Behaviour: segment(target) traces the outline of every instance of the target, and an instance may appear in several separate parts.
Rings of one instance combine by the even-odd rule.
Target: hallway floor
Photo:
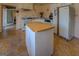
[[[10,29],[10,30],[5,31],[1,33],[0,34],[0,55],[4,55],[7,56],[5,55],[12,56],[28,56],[27,50],[25,44],[25,33],[21,30]],[[75,55],[79,55],[79,40],[77,39],[73,39],[69,41],[66,41],[66,40],[59,37],[55,35],[54,46],[54,54],[52,55],[59,56],[68,56]]]

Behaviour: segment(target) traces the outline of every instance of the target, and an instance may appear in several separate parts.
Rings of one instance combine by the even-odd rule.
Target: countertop
[[[40,17],[23,17],[22,19],[24,20],[29,19],[40,19]]]
[[[22,17],[23,20],[32,19],[48,19],[50,18],[46,18],[42,17],[44,18],[36,17]]]
[[[25,26],[27,26],[34,32],[39,32],[47,30],[54,28],[54,25],[49,24],[45,23],[37,22],[30,22]]]

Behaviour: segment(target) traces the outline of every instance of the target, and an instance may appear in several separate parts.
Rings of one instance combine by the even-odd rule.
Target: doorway
[[[10,8],[4,7],[3,10],[3,30],[10,29],[16,26],[15,19],[16,21],[15,16],[16,16],[15,13],[15,9],[14,8]]]

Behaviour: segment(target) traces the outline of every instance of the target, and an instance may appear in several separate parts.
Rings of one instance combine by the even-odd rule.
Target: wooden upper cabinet
[[[42,3],[37,3],[39,4],[34,4],[34,9],[36,13],[40,16],[40,12],[44,13],[43,14],[43,17],[46,18],[48,18],[50,14],[52,11],[51,12],[52,7],[51,9],[51,4],[44,3],[46,4]]]
[[[33,9],[33,4],[31,3],[20,3],[22,4],[18,4],[18,8],[27,9]]]
[[[23,8],[28,9],[33,9],[33,4],[29,3],[30,4],[23,4]]]

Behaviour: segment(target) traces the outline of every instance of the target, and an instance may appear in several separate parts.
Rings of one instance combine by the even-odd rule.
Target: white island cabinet
[[[53,43],[54,37],[54,31],[53,33],[54,26],[53,26],[49,24],[42,23],[38,22],[30,22],[26,27],[26,45],[28,52],[29,56],[50,56],[53,52],[53,44],[54,42]]]

